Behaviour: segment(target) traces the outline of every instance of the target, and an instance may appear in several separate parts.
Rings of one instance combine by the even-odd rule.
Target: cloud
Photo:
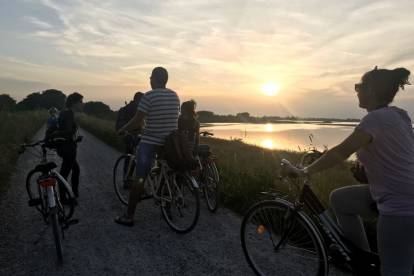
[[[414,67],[414,44],[410,41],[414,34],[410,11],[414,8],[414,2],[409,0],[393,1],[373,1],[369,0],[329,1],[316,0],[304,1],[213,0],[209,1],[183,0],[171,1],[129,0],[121,1],[42,0],[23,2],[29,7],[26,13],[16,17],[30,24],[32,29],[16,33],[16,39],[7,50],[9,63],[13,62],[12,76],[39,80],[58,85],[77,85],[85,88],[92,97],[98,97],[102,85],[123,87],[127,84],[141,88],[148,87],[148,75],[154,66],[163,65],[171,74],[170,85],[187,97],[216,99],[220,104],[219,110],[229,110],[225,105],[232,105],[230,98],[241,99],[240,107],[252,113],[263,111],[277,113],[278,108],[263,108],[270,99],[257,96],[261,83],[271,80],[280,83],[282,87],[280,96],[291,111],[300,113],[319,112],[325,114],[347,110],[346,105],[352,98],[353,85],[363,73],[375,65],[395,67],[399,66]],[[329,108],[322,105],[324,97],[332,95],[341,99],[333,99]],[[359,115],[358,110],[352,109],[353,114]],[[6,46],[0,44],[0,50]]]
[[[24,19],[35,26],[42,29],[52,29],[53,27],[52,25],[44,21],[38,19],[38,18],[30,16],[24,16]]]
[[[17,100],[24,98],[28,94],[32,92],[41,91],[45,90],[50,88],[49,84],[37,81],[32,80],[14,79],[15,78],[1,77],[0,75],[0,94],[6,93],[10,95]]]

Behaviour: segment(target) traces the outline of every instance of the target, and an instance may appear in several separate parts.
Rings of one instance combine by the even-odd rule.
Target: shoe
[[[135,224],[134,223],[133,219],[126,216],[127,215],[121,215],[123,216],[118,216],[113,220],[118,224],[126,226],[131,227]]]

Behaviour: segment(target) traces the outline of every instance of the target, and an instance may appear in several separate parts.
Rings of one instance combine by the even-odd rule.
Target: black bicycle
[[[193,176],[187,171],[176,171],[169,167],[166,160],[158,157],[144,183],[145,193],[142,200],[150,199],[154,200],[155,205],[160,206],[162,215],[166,222],[175,232],[184,234],[189,232],[196,226],[200,212],[199,186]],[[130,188],[135,177],[135,154],[124,154],[119,157],[115,163],[113,174],[113,182],[115,191],[118,198],[123,204],[127,205]]]
[[[51,224],[52,227],[58,262],[61,264],[63,263],[63,249],[62,240],[64,237],[64,230],[71,225],[75,224],[79,221],[75,219],[69,219],[74,215],[75,202],[75,198],[70,185],[59,173],[54,170],[57,166],[54,162],[48,162],[47,158],[48,154],[48,150],[47,144],[43,140],[30,144],[21,144],[20,154],[28,148],[40,149],[40,155],[38,150],[31,153],[41,158],[41,162],[27,174],[26,181],[26,188],[29,198],[28,205],[37,209],[41,214],[46,224]],[[66,201],[62,202],[60,198],[62,193],[66,193],[67,197]],[[59,190],[61,186],[65,190]]]
[[[258,202],[249,209],[243,220],[241,228],[241,242],[245,256],[250,266],[257,275],[328,275],[329,265],[334,264],[342,269],[361,275],[380,275],[380,266],[378,254],[363,251],[346,239],[340,228],[312,190],[310,180],[306,178],[295,178],[283,175],[281,179],[283,183],[289,184],[293,191],[297,191],[292,195],[284,195],[276,191],[272,191],[265,193],[271,199]],[[320,156],[321,152],[314,150],[304,155],[299,165],[308,164]],[[282,160],[282,168],[288,161]]]
[[[203,144],[197,146],[197,153],[199,164],[200,169],[195,171],[195,177],[200,186],[200,188],[203,192],[206,200],[208,210],[212,212],[216,212],[218,208],[219,198],[219,184],[220,178],[218,168],[216,162],[217,158],[211,151],[210,146]],[[215,134],[205,131],[199,133],[203,137],[210,137]]]

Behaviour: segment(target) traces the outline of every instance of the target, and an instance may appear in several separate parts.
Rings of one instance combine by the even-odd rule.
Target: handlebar
[[[20,148],[18,151],[19,154],[23,153],[27,147],[28,148],[39,146],[43,149],[46,149],[47,145],[47,141],[44,139],[43,139],[36,142],[28,144],[24,143],[25,144],[20,144]],[[67,139],[59,137],[51,139],[51,142],[63,142],[67,141]],[[83,139],[83,136],[77,136],[77,137],[74,142],[76,143],[80,143]]]
[[[206,131],[202,131],[201,133],[200,131],[200,136],[201,136],[205,137],[214,136],[214,134],[210,132]]]
[[[316,160],[320,158],[324,153],[315,149],[313,149],[304,153],[301,158],[299,164],[295,165],[291,164],[291,162],[285,159],[282,159],[280,164],[281,168],[280,174],[280,178],[284,178],[288,177],[290,178],[294,178],[298,177],[297,173],[294,170],[302,168],[312,163]]]

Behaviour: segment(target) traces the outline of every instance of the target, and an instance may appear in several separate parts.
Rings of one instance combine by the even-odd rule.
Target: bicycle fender
[[[197,182],[193,176],[188,175],[190,181],[193,187],[194,188],[198,189],[199,187],[198,183]]]
[[[55,176],[60,180],[67,190],[67,191],[69,194],[70,198],[74,198],[75,197],[71,187],[64,177],[59,174],[60,173],[55,172]]]

